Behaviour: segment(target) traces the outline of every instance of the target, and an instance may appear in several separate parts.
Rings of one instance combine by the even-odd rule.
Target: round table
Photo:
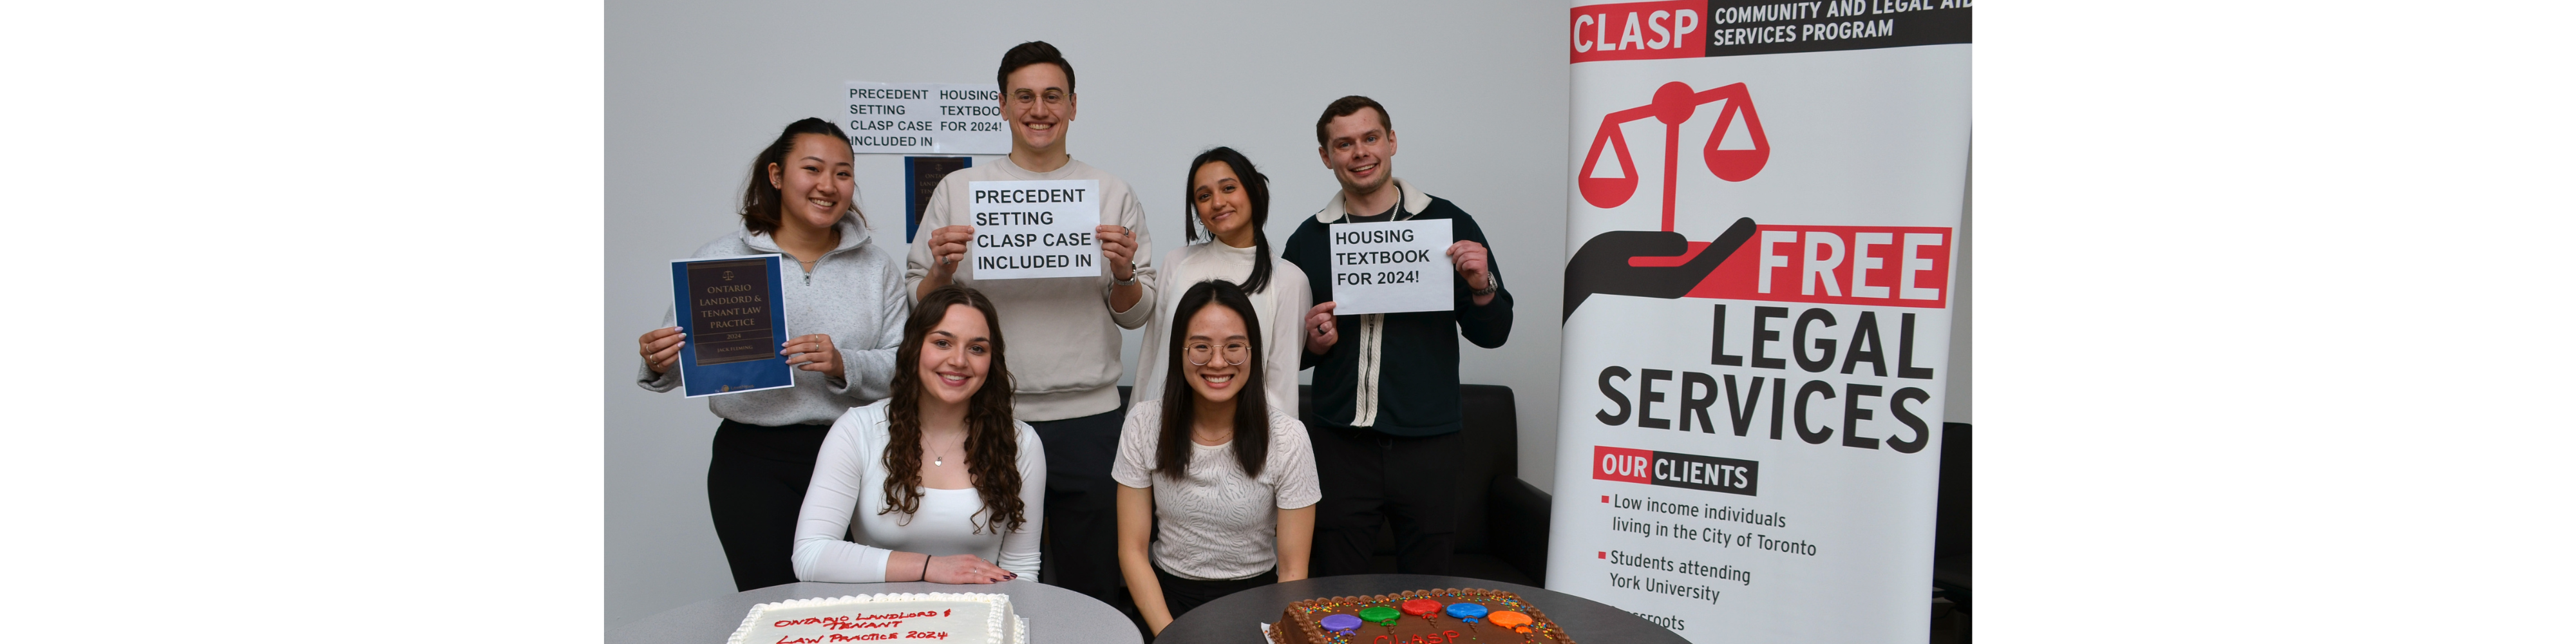
[[[1091,597],[1061,588],[1024,579],[988,585],[954,585],[923,582],[861,583],[800,582],[750,590],[665,611],[610,631],[605,640],[611,644],[721,644],[736,630],[754,605],[796,599],[881,593],[996,592],[1011,595],[1014,613],[1029,620],[1030,644],[1142,644],[1133,623],[1115,609]]]
[[[1261,640],[1259,624],[1277,622],[1288,603],[1307,599],[1386,594],[1408,590],[1450,588],[1476,588],[1508,591],[1521,595],[1563,628],[1571,638],[1580,643],[1650,644],[1655,643],[1688,644],[1681,636],[1615,607],[1568,594],[1512,583],[1459,577],[1401,574],[1371,574],[1312,578],[1244,590],[1197,607],[1167,626],[1157,640],[1189,643],[1252,644]]]

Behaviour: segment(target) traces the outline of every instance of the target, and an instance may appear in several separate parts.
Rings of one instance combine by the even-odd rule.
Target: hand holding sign
[[[1468,240],[1459,240],[1450,246],[1446,251],[1452,262],[1455,269],[1466,281],[1471,290],[1482,291],[1489,287],[1491,279],[1487,249],[1482,244]],[[1493,295],[1476,296],[1475,302],[1479,307],[1488,304]]]
[[[1095,234],[1100,246],[1100,252],[1109,264],[1112,277],[1119,280],[1128,280],[1134,278],[1133,258],[1137,245],[1131,232],[1125,226],[1107,225],[1096,226]]]
[[[656,329],[643,334],[639,339],[639,350],[653,374],[657,375],[668,372],[676,366],[679,359],[679,350],[686,340],[682,327],[674,326]]]
[[[1305,325],[1307,329],[1304,334],[1308,353],[1319,355],[1327,354],[1338,341],[1335,302],[1328,301],[1314,305],[1307,314]]]
[[[788,365],[806,371],[819,371],[834,379],[845,379],[843,362],[839,352],[828,334],[810,334],[795,338],[783,344],[779,354],[789,358]]]
[[[966,225],[951,225],[932,230],[928,242],[933,258],[932,274],[942,282],[952,279],[957,268],[964,260],[975,229]]]

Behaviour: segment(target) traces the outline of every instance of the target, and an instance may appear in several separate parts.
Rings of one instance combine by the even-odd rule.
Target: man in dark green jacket
[[[1392,520],[1398,547],[1398,572],[1417,574],[1447,574],[1455,542],[1456,484],[1447,474],[1460,457],[1459,336],[1487,349],[1502,346],[1511,330],[1511,301],[1474,219],[1447,200],[1434,197],[1393,176],[1390,162],[1398,147],[1385,108],[1367,97],[1349,96],[1333,101],[1317,124],[1319,153],[1342,187],[1323,209],[1300,225],[1283,247],[1283,258],[1301,267],[1318,302],[1304,320],[1306,347],[1302,367],[1314,367],[1309,424],[1323,496],[1318,506],[1312,569],[1316,576],[1364,573],[1370,554],[1370,540],[1382,517]],[[1454,310],[1335,316],[1328,230],[1331,224],[1448,219],[1456,241],[1446,250],[1454,269]]]

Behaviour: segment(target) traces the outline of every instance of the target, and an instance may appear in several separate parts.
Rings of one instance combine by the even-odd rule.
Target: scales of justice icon
[[[1599,209],[1615,208],[1630,201],[1638,186],[1639,174],[1620,128],[1623,124],[1652,117],[1664,124],[1665,136],[1660,231],[1607,231],[1587,240],[1566,264],[1565,319],[1593,295],[1617,295],[1669,299],[1686,296],[1754,235],[1757,226],[1751,218],[1740,218],[1711,242],[1695,242],[1674,231],[1681,127],[1702,105],[1723,102],[1715,125],[1701,152],[1707,172],[1727,182],[1742,182],[1758,174],[1767,162],[1771,147],[1744,82],[1696,92],[1686,83],[1674,80],[1657,88],[1648,104],[1605,114],[1578,174],[1578,190],[1587,203]],[[1617,177],[1594,177],[1605,146],[1613,151],[1622,175]],[[1741,132],[1750,148],[1723,148],[1732,132]]]
[[[1650,116],[1665,124],[1662,207],[1662,231],[1674,230],[1680,125],[1690,119],[1701,105],[1723,101],[1718,120],[1702,150],[1705,166],[1715,177],[1732,182],[1744,181],[1759,173],[1767,162],[1770,146],[1744,82],[1696,92],[1685,82],[1673,81],[1658,87],[1649,104],[1605,114],[1578,175],[1579,191],[1588,203],[1599,208],[1614,208],[1627,202],[1633,195],[1640,179],[1620,126]],[[1605,146],[1614,150],[1622,177],[1593,177]],[[1720,149],[1739,117],[1753,147],[1747,149]]]

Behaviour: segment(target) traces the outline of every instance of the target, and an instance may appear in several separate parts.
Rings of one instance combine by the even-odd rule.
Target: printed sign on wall
[[[1453,277],[1455,273],[1445,250],[1454,243],[1449,219],[1334,224],[1330,226],[1332,285],[1336,315],[1452,310],[1454,306]]]
[[[1009,154],[1011,142],[1007,125],[1000,113],[999,89],[996,84],[896,83],[852,81],[845,83],[842,114],[838,120],[851,140],[853,153],[916,154]]]
[[[1757,3],[1706,0],[1575,5],[1558,35],[1573,69],[1569,207],[1558,460],[1547,581],[1550,588],[1610,603],[1698,642],[1921,642],[1928,637],[1933,540],[1954,262],[1970,139],[1969,9],[1958,1]]]
[[[974,280],[1103,276],[1096,233],[1099,220],[1099,182],[1095,180],[1052,180],[1044,181],[968,181],[971,222],[975,233],[968,255]]]

